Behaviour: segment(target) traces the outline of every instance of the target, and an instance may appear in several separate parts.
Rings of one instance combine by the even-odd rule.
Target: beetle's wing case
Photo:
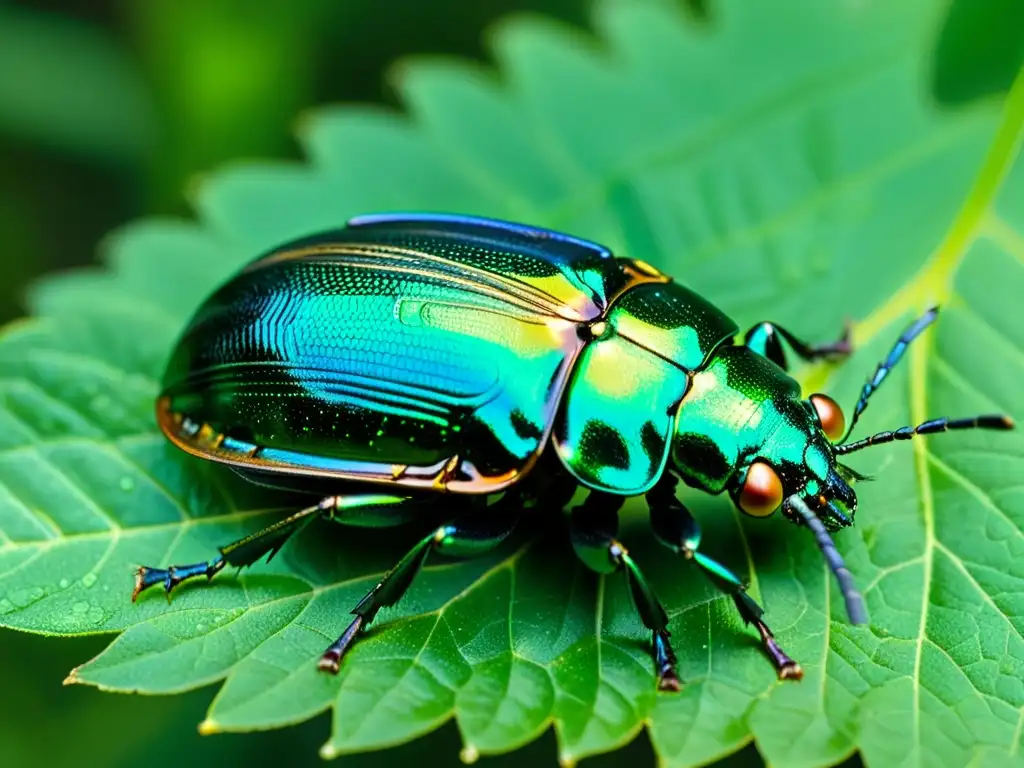
[[[601,246],[559,234],[487,220],[457,217],[415,215],[362,218],[343,230],[291,243],[257,260],[217,292],[199,309],[170,359],[158,408],[160,426],[172,441],[189,452],[251,471],[330,477],[477,492],[499,491],[527,471],[546,441],[573,364],[585,343],[579,330],[602,317],[616,294],[648,276],[626,270]]]

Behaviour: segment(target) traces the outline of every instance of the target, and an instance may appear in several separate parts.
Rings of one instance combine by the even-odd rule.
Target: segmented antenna
[[[839,455],[851,453],[872,446],[899,440],[908,440],[918,435],[924,435],[953,430],[980,428],[984,429],[1005,430],[1013,429],[1014,421],[1006,415],[993,414],[961,419],[940,418],[927,421],[915,427],[905,426],[895,430],[881,432],[849,444],[834,447],[834,454]]]
[[[856,586],[853,579],[825,526],[821,520],[797,494],[787,498],[787,503],[811,530],[822,553],[830,569],[838,583],[845,602],[847,613],[852,624],[867,624],[867,613],[863,598]]]
[[[936,319],[938,312],[938,306],[931,308],[911,325],[899,338],[887,356],[878,366],[863,388],[855,408],[847,431],[838,444],[844,443],[850,436],[860,416],[866,408],[870,398],[903,356],[910,343],[918,336]]]

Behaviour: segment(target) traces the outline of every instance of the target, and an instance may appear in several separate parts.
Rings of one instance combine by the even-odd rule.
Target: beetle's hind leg
[[[777,672],[779,679],[801,679],[803,675],[802,667],[786,654],[777,643],[771,630],[762,618],[764,612],[760,605],[748,595],[743,584],[736,575],[724,566],[699,552],[701,533],[699,525],[682,503],[675,496],[676,479],[667,473],[647,495],[653,531],[660,542],[693,563],[721,590],[731,596],[745,624],[753,624],[759,632],[763,646]]]
[[[754,326],[745,334],[744,345],[753,351],[773,361],[784,370],[789,370],[782,342],[783,338],[800,358],[809,362],[821,359],[840,360],[845,359],[852,352],[850,324],[845,324],[843,334],[834,342],[814,345],[806,343],[782,327],[770,322],[761,322]]]
[[[162,584],[169,599],[171,591],[179,584],[189,579],[205,577],[209,580],[226,566],[245,567],[253,564],[266,554],[271,559],[290,537],[316,517],[336,518],[345,523],[349,517],[356,518],[372,514],[378,519],[389,515],[395,525],[405,521],[410,507],[423,505],[423,499],[377,494],[357,494],[349,496],[331,496],[240,540],[220,548],[220,556],[213,560],[189,565],[174,565],[165,569],[143,566],[137,569],[132,597],[133,603],[142,591],[158,584]]]
[[[616,538],[618,526],[618,512],[626,499],[622,497],[595,491],[590,493],[582,504],[573,510],[571,521],[572,544],[580,560],[591,569],[600,574],[607,574],[624,569],[635,606],[643,623],[653,633],[652,644],[659,691],[679,691],[683,685],[676,672],[676,658],[670,644],[667,614],[638,566],[625,548]]]
[[[380,609],[397,603],[406,592],[431,552],[460,557],[471,557],[486,553],[504,542],[515,528],[522,510],[523,501],[519,493],[513,491],[507,493],[495,503],[474,509],[452,522],[439,526],[414,546],[360,601],[350,612],[356,616],[342,634],[321,656],[318,665],[321,670],[334,674],[338,672],[341,660],[357,638],[373,620]]]

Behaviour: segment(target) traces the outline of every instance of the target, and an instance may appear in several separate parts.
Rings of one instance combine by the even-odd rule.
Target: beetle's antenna
[[[867,614],[863,598],[856,586],[852,576],[835,546],[823,522],[797,494],[787,498],[786,504],[796,512],[805,524],[810,528],[829,567],[839,584],[843,596],[850,621],[854,624],[867,624]]]
[[[915,427],[905,426],[895,430],[880,432],[850,444],[834,446],[834,454],[839,455],[851,453],[872,446],[899,440],[908,440],[918,435],[924,435],[947,431],[978,428],[1000,430],[1009,430],[1014,428],[1014,422],[1009,416],[997,414],[958,419],[940,418],[925,422]]]
[[[938,312],[938,307],[934,306],[912,324],[899,338],[884,360],[879,363],[874,373],[865,384],[856,405],[847,432],[837,444],[843,444],[850,436],[860,416],[866,408],[870,398],[903,356],[910,343],[918,336],[936,319]]]

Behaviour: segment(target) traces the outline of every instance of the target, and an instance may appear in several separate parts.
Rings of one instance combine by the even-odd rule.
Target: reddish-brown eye
[[[739,496],[739,507],[747,514],[757,517],[765,517],[770,515],[781,505],[783,498],[783,489],[781,481],[773,468],[764,462],[754,462],[749,469]]]
[[[812,394],[809,399],[819,418],[823,431],[830,440],[834,442],[838,440],[844,435],[846,427],[845,418],[839,405],[831,398],[823,394]]]

